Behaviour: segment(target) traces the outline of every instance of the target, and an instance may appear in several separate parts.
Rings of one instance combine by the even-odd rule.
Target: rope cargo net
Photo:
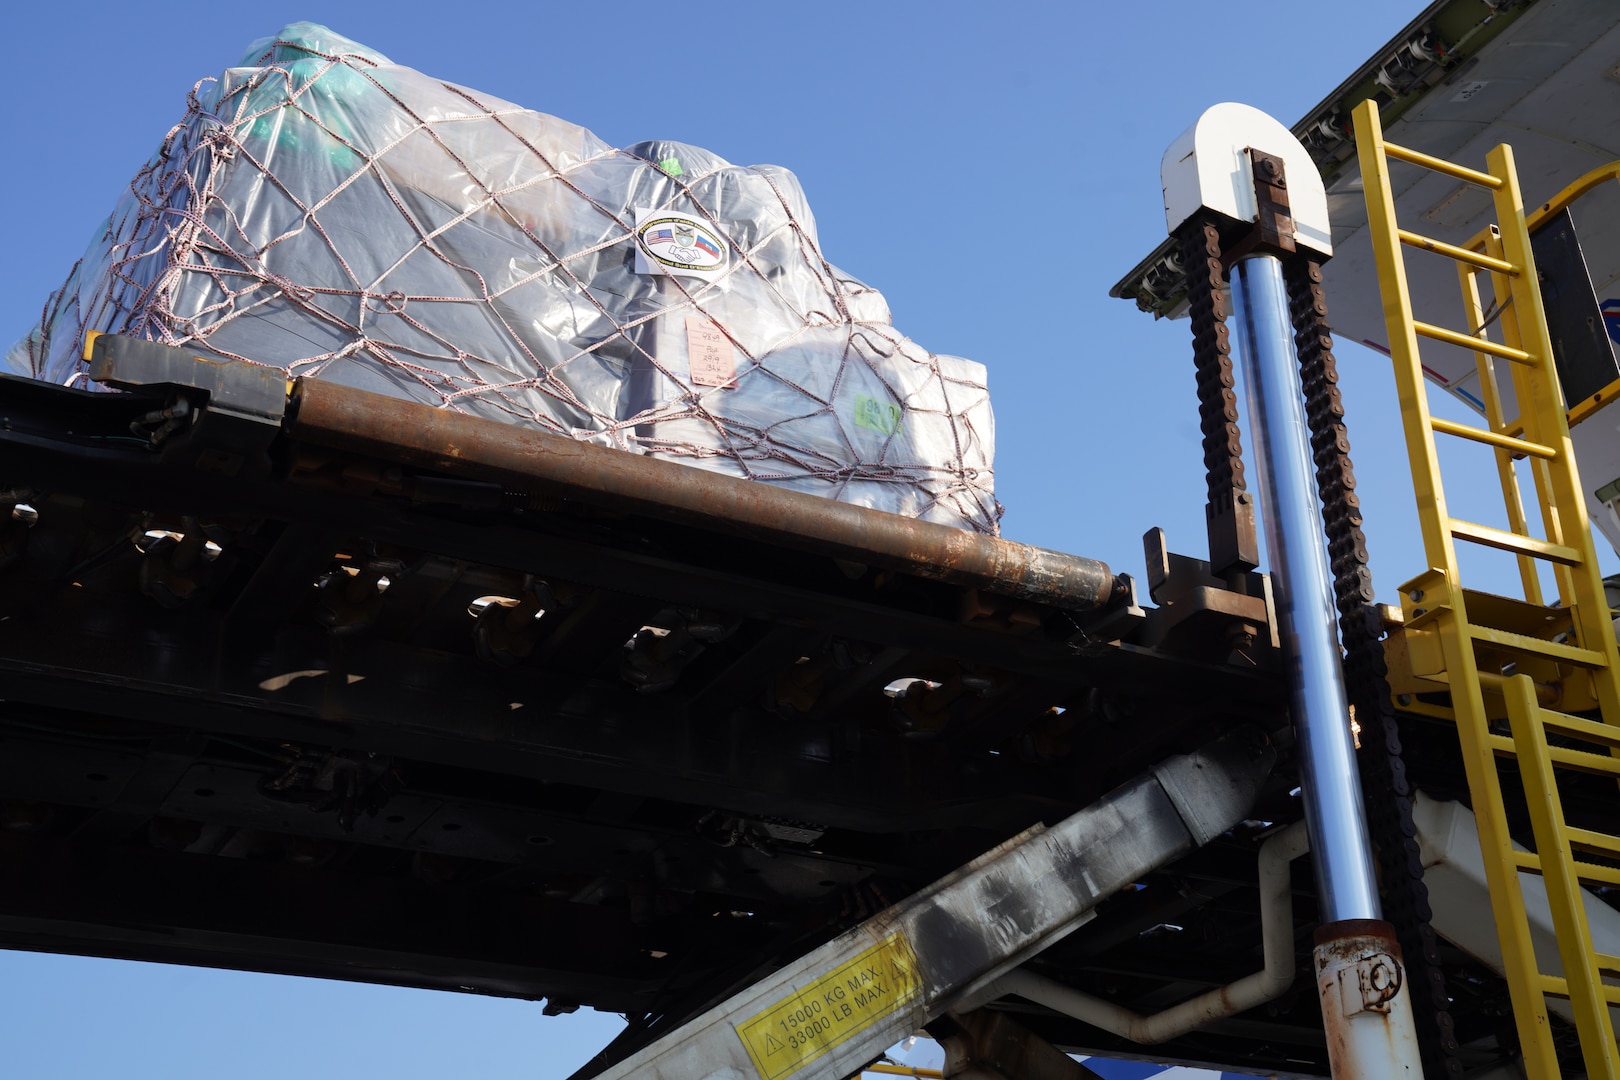
[[[97,330],[161,341],[203,355],[254,363],[945,524],[995,534],[1002,509],[993,495],[993,418],[982,364],[924,350],[895,330],[884,298],[822,257],[813,218],[794,174],[776,166],[737,167],[700,148],[666,141],[611,148],[582,127],[428,77],[313,23],[295,23],[251,47],[242,64],[193,87],[185,116],[142,170],[31,332],[6,354],[11,371],[56,383],[84,384],[84,333]]]

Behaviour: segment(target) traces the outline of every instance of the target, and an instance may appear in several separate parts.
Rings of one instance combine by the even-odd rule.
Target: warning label
[[[897,932],[735,1028],[763,1080],[780,1080],[851,1039],[917,997],[922,989],[914,955],[903,933]]]

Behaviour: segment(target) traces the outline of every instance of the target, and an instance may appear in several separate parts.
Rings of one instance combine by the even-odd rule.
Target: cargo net
[[[298,23],[253,46],[240,65],[194,86],[185,116],[142,170],[32,332],[7,354],[12,371],[63,384],[85,382],[81,351],[87,330],[127,334],[585,440],[880,509],[994,534],[1002,510],[992,494],[993,420],[982,364],[925,351],[895,330],[882,296],[822,258],[811,213],[794,174],[774,166],[737,167],[697,147],[664,141],[613,149],[579,126],[432,79],[314,24]]]

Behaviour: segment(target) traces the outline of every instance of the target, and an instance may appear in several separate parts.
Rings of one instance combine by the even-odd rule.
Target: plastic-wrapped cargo
[[[296,23],[251,46],[240,65],[198,85],[181,120],[141,170],[35,328],[6,355],[11,371],[62,384],[85,380],[80,353],[87,330],[128,334],[583,439],[907,515],[993,533],[1002,510],[993,495],[993,419],[982,365],[925,351],[894,329],[884,298],[822,257],[811,212],[794,174],[776,166],[737,167],[700,147],[653,141],[618,150],[568,122],[425,76],[314,23]]]

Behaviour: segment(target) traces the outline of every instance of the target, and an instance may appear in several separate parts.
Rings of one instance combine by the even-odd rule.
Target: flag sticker
[[[721,276],[727,265],[727,245],[715,226],[704,218],[676,211],[637,208],[635,272],[641,274],[662,274],[713,280]]]
[[[898,931],[735,1028],[762,1080],[780,1080],[863,1033],[920,996],[922,985],[915,956],[904,934]]]

